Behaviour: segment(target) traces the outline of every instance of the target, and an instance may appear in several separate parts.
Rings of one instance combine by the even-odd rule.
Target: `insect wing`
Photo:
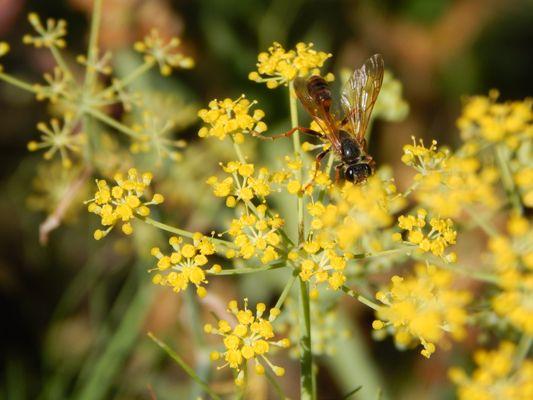
[[[360,143],[364,143],[365,132],[375,103],[382,85],[384,68],[384,63],[381,55],[375,54],[366,61],[361,68],[355,70],[352,76],[345,85],[342,91],[341,98],[341,102],[345,115],[346,122],[349,123],[350,130],[355,136]]]
[[[301,78],[296,78],[294,81],[294,89],[297,96],[303,106],[320,127],[335,148],[340,151],[341,143],[337,133],[337,130],[334,116],[332,114],[325,110],[322,104],[314,99],[309,92],[306,79]]]

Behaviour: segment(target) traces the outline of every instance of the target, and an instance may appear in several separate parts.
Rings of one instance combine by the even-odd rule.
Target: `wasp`
[[[332,144],[316,156],[315,175],[306,188],[314,181],[323,158],[332,150],[340,162],[335,167],[336,183],[342,174],[347,181],[355,183],[363,182],[375,172],[375,163],[373,159],[368,153],[365,135],[373,108],[382,85],[384,68],[384,63],[381,55],[376,54],[366,60],[360,68],[356,69],[341,91],[342,120],[334,109],[331,90],[328,84],[322,77],[315,75],[307,79],[297,78],[294,82],[294,88],[296,95],[303,106],[318,125],[323,134],[311,129],[298,126],[282,134],[261,138],[266,139],[272,139],[289,136],[298,131],[317,137]]]

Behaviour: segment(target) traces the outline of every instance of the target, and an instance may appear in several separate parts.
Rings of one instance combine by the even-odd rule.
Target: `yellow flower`
[[[457,233],[454,228],[452,219],[430,218],[428,227],[427,220],[427,211],[421,208],[417,210],[417,215],[401,215],[398,219],[398,227],[408,232],[406,241],[416,245],[424,252],[430,252],[448,262],[455,260],[455,255],[452,253],[445,255],[444,252],[450,245],[455,244]]]
[[[66,113],[62,125],[58,119],[53,118],[48,126],[44,121],[37,124],[37,129],[42,133],[40,142],[34,141],[30,141],[27,146],[29,151],[34,151],[44,149],[48,149],[44,154],[44,158],[48,160],[52,159],[56,153],[59,153],[64,167],[68,168],[72,165],[71,154],[81,152],[81,147],[85,142],[85,134],[75,130],[78,120],[74,119],[72,114]]]
[[[254,100],[251,102],[242,95],[235,100],[227,98],[221,101],[213,100],[208,104],[209,109],[202,109],[198,112],[198,116],[208,125],[199,130],[198,135],[203,138],[210,137],[216,137],[221,140],[230,134],[237,143],[243,143],[245,133],[256,132],[260,133],[267,130],[267,126],[262,120],[266,114],[260,109],[256,109],[250,114],[251,108],[258,102]]]
[[[156,271],[156,273],[152,278],[152,282],[159,285],[172,287],[175,292],[179,292],[186,289],[190,283],[195,285],[197,293],[199,297],[203,297],[208,293],[203,285],[207,283],[206,272],[215,274],[220,272],[220,267],[217,263],[207,270],[208,256],[214,254],[216,248],[209,238],[197,232],[194,236],[192,244],[183,244],[183,238],[174,236],[169,239],[169,243],[174,251],[168,255],[164,255],[159,248],[153,248],[150,253],[157,258],[157,265],[150,271]]]
[[[423,346],[421,354],[428,358],[435,351],[436,345],[444,341],[446,331],[458,340],[464,338],[467,315],[464,307],[472,300],[469,292],[452,289],[453,276],[450,272],[441,270],[431,265],[417,265],[415,269],[415,276],[405,277],[395,276],[391,278],[392,285],[382,290],[376,294],[376,298],[383,303],[376,312],[376,320],[373,324],[373,329],[393,334],[397,345],[402,348],[408,347],[418,342]]]
[[[97,180],[97,190],[93,199],[87,201],[88,205],[88,211],[101,217],[101,224],[107,229],[103,230],[97,229],[94,233],[94,238],[98,240],[107,235],[117,223],[122,223],[122,232],[128,235],[132,233],[133,229],[130,221],[135,217],[147,217],[150,213],[149,205],[158,204],[162,203],[164,199],[161,194],[154,194],[150,201],[142,201],[142,199],[147,193],[152,177],[152,173],[144,173],[140,176],[136,169],[132,168],[128,171],[127,178],[120,173],[115,174],[114,179],[117,184],[111,188],[105,180]]]
[[[527,358],[519,365],[515,366],[515,361],[518,356],[516,347],[512,342],[503,341],[497,350],[478,350],[474,355],[476,370],[469,377],[462,368],[455,367],[449,370],[450,380],[457,385],[458,400],[471,400],[475,399],[492,400],[506,399],[513,400],[527,400],[533,398],[533,362]]]
[[[267,307],[262,303],[257,304],[255,314],[249,309],[247,299],[244,299],[244,309],[239,309],[236,300],[229,301],[228,310],[234,317],[234,323],[223,319],[219,320],[216,328],[207,323],[204,327],[204,332],[222,336],[225,349],[223,352],[214,352],[210,355],[212,360],[224,359],[226,363],[219,368],[228,366],[236,371],[237,376],[235,380],[237,385],[242,385],[244,381],[244,370],[249,362],[253,362],[255,372],[260,375],[264,374],[265,369],[263,363],[267,364],[277,376],[284,376],[284,369],[271,363],[267,356],[271,350],[271,346],[286,348],[290,345],[289,339],[274,340],[274,332],[272,323],[280,313],[279,309],[274,308],[270,309],[268,318],[263,318]]]
[[[194,59],[185,56],[177,50],[181,42],[179,38],[174,37],[169,40],[162,39],[157,30],[152,29],[149,35],[148,35],[141,41],[135,43],[133,48],[137,51],[144,54],[144,58],[147,63],[157,63],[162,75],[166,76],[171,74],[173,68],[181,68],[188,69],[194,67]]]
[[[313,74],[319,74],[321,68],[326,60],[333,55],[323,52],[319,52],[313,49],[313,44],[298,43],[295,49],[287,51],[278,43],[274,42],[267,52],[263,52],[258,55],[257,71],[251,72],[248,79],[258,82],[266,82],[268,88],[272,89],[280,85],[286,85],[291,81],[298,77],[306,77]],[[328,74],[326,78],[333,81],[333,74]]]
[[[516,149],[521,140],[530,140],[533,133],[531,126],[533,121],[532,99],[527,99],[522,101],[518,101],[499,103],[497,101],[499,94],[497,91],[491,91],[488,97],[480,96],[469,98],[464,106],[462,115],[457,122],[463,140],[480,140],[492,143],[503,143],[508,147],[512,149]]]
[[[31,44],[38,48],[41,47],[46,47],[53,48],[51,47],[63,48],[67,45],[63,38],[66,34],[66,21],[62,20],[56,20],[49,18],[46,21],[46,25],[43,24],[39,16],[35,13],[30,13],[28,16],[28,20],[38,34],[37,36],[25,35],[22,40],[26,44]]]
[[[278,247],[281,243],[281,235],[279,231],[285,222],[277,214],[271,217],[267,215],[267,207],[263,204],[256,208],[257,214],[244,214],[238,219],[233,219],[228,230],[229,235],[233,237],[234,242],[238,250],[238,255],[245,259],[249,259],[255,256],[259,258],[262,264],[267,264],[280,258]]]
[[[271,193],[270,176],[269,172],[267,168],[260,168],[256,175],[255,173],[255,166],[251,163],[243,163],[239,161],[231,161],[222,166],[224,172],[233,175],[220,181],[217,177],[213,176],[208,179],[207,183],[212,186],[214,195],[218,197],[226,197],[226,204],[231,208],[235,207],[238,201],[244,201],[247,207],[247,203],[255,197],[263,199]]]

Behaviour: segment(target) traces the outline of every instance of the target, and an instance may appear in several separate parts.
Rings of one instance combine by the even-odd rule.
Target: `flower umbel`
[[[55,20],[51,18],[47,19],[44,25],[39,16],[35,13],[31,13],[27,16],[29,21],[38,34],[37,36],[25,35],[22,40],[26,44],[31,44],[37,47],[52,47],[63,48],[67,45],[63,37],[66,36],[66,21],[62,20]]]
[[[134,46],[135,50],[144,54],[145,61],[148,63],[157,63],[162,75],[166,76],[171,74],[173,68],[181,68],[188,69],[194,67],[194,62],[192,58],[185,56],[177,50],[181,42],[179,38],[174,37],[169,40],[166,40],[160,36],[157,30],[152,29],[149,35],[146,36],[143,41],[136,42]]]
[[[504,399],[515,400],[527,400],[533,398],[533,360],[524,360],[521,365],[515,366],[517,349],[513,343],[505,341],[500,344],[499,348],[491,351],[485,350],[478,350],[474,356],[476,370],[469,377],[462,368],[454,367],[449,372],[450,379],[458,386],[457,393],[459,400],[485,399],[490,400]]]
[[[207,283],[205,266],[209,263],[207,256],[214,254],[215,247],[208,237],[204,236],[198,232],[194,236],[193,243],[183,243],[183,238],[174,236],[169,239],[169,243],[174,251],[168,255],[164,255],[157,247],[152,248],[151,254],[158,259],[156,267],[151,271],[158,271],[152,278],[152,282],[159,285],[172,287],[175,292],[179,292],[186,289],[190,283],[195,285],[197,293],[199,297],[204,297],[207,293],[206,289],[202,285]],[[208,271],[215,274],[221,270],[221,266],[215,263]]]
[[[467,315],[464,307],[472,300],[469,292],[452,289],[453,275],[448,271],[440,270],[433,266],[420,264],[415,267],[416,275],[405,278],[395,276],[391,278],[392,285],[388,288],[377,293],[376,298],[384,304],[376,312],[376,319],[371,326],[380,333],[393,333],[396,344],[401,347],[408,347],[419,341],[423,347],[421,354],[429,358],[436,348],[436,344],[442,342],[446,332],[450,333],[454,339],[460,340],[464,337]]]
[[[122,222],[122,232],[129,236],[134,230],[130,222],[134,217],[147,217],[150,213],[149,205],[158,204],[162,203],[164,199],[161,194],[154,194],[150,201],[141,201],[146,194],[152,179],[152,173],[146,173],[140,174],[133,168],[128,171],[127,177],[125,177],[119,172],[113,177],[117,184],[111,187],[108,184],[105,180],[97,180],[97,190],[93,199],[87,201],[89,204],[88,211],[101,217],[101,224],[107,229],[103,230],[97,229],[94,233],[94,238],[98,240],[107,235],[117,223]]]
[[[255,315],[247,306],[247,299],[244,299],[244,308],[239,310],[237,301],[233,300],[228,303],[228,311],[236,318],[236,324],[223,319],[219,320],[216,328],[209,324],[204,325],[205,332],[215,334],[223,337],[224,351],[220,352],[215,351],[211,355],[211,360],[217,360],[222,357],[226,363],[218,368],[223,368],[228,365],[237,372],[236,384],[241,386],[244,382],[244,370],[247,366],[249,361],[253,362],[255,372],[260,375],[265,373],[264,363],[271,368],[276,376],[283,376],[285,372],[284,368],[274,365],[266,356],[271,350],[271,346],[286,348],[290,345],[289,339],[274,340],[274,334],[272,323],[280,313],[280,309],[274,308],[270,309],[268,318],[263,318],[267,307],[262,303],[257,303]]]
[[[266,131],[267,126],[262,120],[266,114],[260,109],[255,109],[250,116],[251,109],[257,102],[246,99],[244,95],[242,95],[234,100],[227,98],[223,100],[212,100],[208,105],[208,109],[202,109],[198,112],[198,116],[208,125],[203,127],[199,130],[198,135],[203,138],[210,137],[216,137],[221,140],[230,134],[237,143],[243,143],[245,133],[256,132],[260,133]]]
[[[319,74],[321,68],[326,60],[332,56],[331,54],[317,51],[313,49],[313,43],[298,43],[294,50],[286,51],[278,42],[274,42],[267,52],[263,52],[258,55],[257,71],[251,72],[248,79],[258,82],[266,82],[268,88],[273,89],[280,85],[286,85],[291,81],[298,77],[305,77],[312,74]],[[327,74],[327,80],[333,80],[333,74]]]

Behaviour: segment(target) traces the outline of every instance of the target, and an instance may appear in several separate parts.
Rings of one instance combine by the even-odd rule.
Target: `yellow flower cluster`
[[[242,95],[234,100],[227,98],[221,101],[213,100],[208,104],[209,109],[202,109],[198,112],[198,116],[208,125],[203,127],[199,130],[198,135],[203,138],[210,137],[216,137],[221,140],[230,135],[236,143],[242,143],[244,140],[244,134],[252,132],[262,133],[267,130],[267,126],[262,120],[265,115],[264,111],[256,108],[250,116],[250,109],[258,102],[246,99],[244,95]]]
[[[406,241],[410,243],[415,244],[424,252],[432,252],[435,256],[442,257],[445,262],[453,262],[457,259],[455,253],[451,253],[444,255],[445,250],[451,245],[456,243],[457,232],[455,231],[452,219],[431,218],[427,227],[427,211],[421,208],[417,210],[417,215],[403,215],[398,218],[398,227],[408,232]],[[392,238],[396,241],[402,241],[402,233],[395,233]]]
[[[332,183],[329,174],[319,169],[315,175],[314,164],[311,169],[303,169],[304,165],[302,159],[297,156],[284,156],[284,163],[287,167],[272,174],[272,182],[281,185],[282,189],[287,191],[290,195],[301,195],[304,189],[306,189],[305,194],[311,197],[314,189],[326,189],[330,187]],[[304,175],[303,184],[300,181],[300,174]],[[306,182],[310,183],[314,176],[315,178],[310,186]]]
[[[57,152],[60,154],[63,166],[68,169],[72,164],[71,153],[80,153],[82,145],[85,143],[85,133],[75,131],[76,126],[72,113],[65,114],[62,126],[59,120],[55,118],[51,120],[49,125],[43,122],[37,123],[37,129],[42,133],[40,142],[34,141],[28,142],[27,147],[29,151],[35,151],[43,149],[48,149],[43,156],[45,160],[51,160]]]
[[[488,97],[480,96],[476,96],[469,99],[463,107],[463,112],[457,123],[460,130],[462,138],[466,141],[471,139],[482,140],[493,143],[496,142],[504,142],[508,148],[516,149],[521,140],[533,137],[533,99],[528,99],[521,101],[498,103],[497,99],[500,94],[496,91],[491,91]]]
[[[63,69],[56,66],[51,73],[44,73],[44,80],[46,81],[46,85],[36,84],[33,85],[36,95],[36,100],[41,101],[48,99],[52,104],[56,104],[61,99],[66,99],[73,100],[73,96],[77,96],[79,92],[75,85],[74,81],[71,78]],[[62,106],[70,107],[65,101]]]
[[[28,20],[38,34],[38,36],[25,35],[22,41],[26,44],[31,44],[38,48],[43,47],[53,48],[51,47],[63,48],[67,45],[63,37],[67,35],[66,25],[66,21],[62,20],[57,21],[50,18],[46,20],[46,25],[42,23],[40,17],[35,13],[30,13],[28,16]]]
[[[237,247],[237,252],[231,249],[227,255],[231,257],[238,256],[248,260],[256,255],[264,265],[280,258],[278,246],[281,242],[281,236],[279,232],[285,221],[277,214],[271,217],[267,215],[267,209],[266,205],[262,204],[256,207],[255,214],[243,214],[240,218],[232,220],[228,233],[232,237],[234,242]]]
[[[484,167],[476,155],[477,149],[476,144],[467,144],[456,153],[452,155],[449,151],[438,149],[434,140],[429,148],[425,148],[423,143],[404,146],[404,154],[402,158],[405,164],[413,167],[418,172],[414,178],[414,196],[419,203],[439,215],[447,217],[458,217],[467,206],[474,204],[481,204],[493,210],[499,206],[499,202],[495,192],[494,185],[498,177],[498,173],[494,167]]]
[[[395,343],[401,347],[408,347],[419,341],[423,347],[421,354],[429,358],[436,348],[436,344],[441,343],[445,337],[446,332],[450,333],[454,339],[459,340],[464,337],[467,317],[465,308],[471,300],[470,292],[452,289],[453,275],[448,271],[440,270],[433,266],[420,264],[415,267],[415,276],[410,276],[406,278],[395,276],[391,278],[392,286],[376,293],[376,298],[384,304],[376,312],[376,319],[372,325],[378,335],[383,337],[387,332],[394,335]]]
[[[101,224],[107,229],[103,230],[97,229],[94,233],[94,239],[99,240],[108,234],[118,222],[122,222],[122,232],[129,235],[133,232],[133,228],[130,222],[134,217],[147,217],[150,213],[149,205],[158,204],[162,203],[164,199],[161,194],[154,194],[151,200],[147,202],[142,200],[148,190],[152,177],[152,173],[143,173],[141,176],[136,169],[132,168],[128,171],[127,178],[120,173],[115,174],[114,178],[116,185],[110,187],[105,180],[97,180],[97,190],[93,199],[87,201],[89,204],[88,211],[101,217]]]
[[[260,168],[257,175],[254,177],[255,169],[254,163],[243,163],[239,161],[229,161],[226,165],[222,165],[224,172],[233,175],[220,181],[216,176],[210,177],[206,182],[213,188],[213,192],[216,197],[225,197],[227,206],[231,208],[235,207],[240,200],[246,203],[250,201],[255,197],[263,199],[270,194],[271,190],[269,179],[269,172],[267,168]]]
[[[510,236],[499,235],[489,238],[488,247],[493,270],[497,273],[502,291],[497,293],[492,299],[492,306],[495,312],[502,318],[510,322],[513,326],[529,335],[533,335],[533,306],[530,301],[533,293],[533,231],[528,220],[522,216],[514,215],[509,218],[507,229]]]
[[[332,196],[334,201],[327,205],[317,202],[308,205],[308,210],[312,218],[311,225],[312,229],[327,229],[338,244],[340,248],[345,250],[360,244],[366,250],[380,250],[365,248],[364,244],[360,243],[363,237],[369,237],[375,232],[380,232],[385,228],[391,226],[394,220],[392,215],[403,207],[405,202],[402,198],[396,195],[396,187],[391,180],[382,178],[379,173],[368,179],[365,185],[354,185],[350,183],[346,183],[340,192],[333,192]]]
[[[8,43],[4,42],[0,42],[0,58],[7,54],[9,52],[10,48]],[[0,74],[3,70],[3,67],[0,63]]]
[[[149,35],[145,37],[143,41],[139,41],[134,44],[134,49],[139,52],[144,54],[144,58],[147,63],[156,63],[159,65],[160,73],[165,76],[167,76],[171,74],[173,68],[181,68],[188,69],[194,67],[194,60],[177,51],[177,49],[180,45],[180,39],[176,37],[166,40],[160,36],[157,30],[152,29]]]
[[[518,356],[516,346],[510,342],[505,341],[500,344],[499,348],[491,351],[483,350],[476,351],[474,358],[476,369],[469,378],[463,369],[456,367],[450,369],[449,374],[451,380],[458,386],[457,393],[459,400],[498,400],[502,399],[515,400],[528,400],[533,398],[533,361],[526,359],[519,366],[515,365],[515,361]]]
[[[322,240],[308,240],[302,246],[302,254],[294,250],[289,254],[289,258],[299,264],[300,270],[299,276],[304,282],[313,279],[313,286],[316,287],[319,283],[327,282],[330,288],[334,290],[340,289],[344,284],[346,280],[344,273],[347,264],[347,260],[351,258],[351,254],[346,252],[339,256],[335,250],[336,246],[335,242]],[[318,293],[314,291],[314,296]]]
[[[286,85],[291,81],[298,77],[306,77],[312,74],[319,74],[321,68],[326,60],[332,56],[331,54],[317,51],[313,49],[313,44],[298,43],[295,49],[286,51],[279,43],[274,42],[267,52],[261,52],[258,56],[257,71],[254,71],[249,74],[249,79],[256,82],[266,82],[267,87],[271,89],[278,87],[280,85]],[[327,80],[333,80],[333,75],[329,73],[326,77]]]
[[[206,271],[215,274],[221,271],[221,266],[217,264],[206,270],[205,267],[208,262],[207,256],[211,255],[215,253],[215,247],[208,237],[204,236],[200,233],[195,233],[193,239],[193,243],[183,243],[183,238],[174,236],[169,239],[169,243],[174,250],[168,255],[164,255],[159,248],[155,247],[151,249],[151,254],[158,259],[156,267],[150,271],[157,271],[152,280],[153,284],[172,287],[175,292],[179,292],[186,289],[190,283],[196,285],[196,291],[199,297],[204,297],[208,293],[203,285],[207,283],[206,276]]]
[[[271,346],[286,348],[290,346],[289,339],[273,340],[274,334],[272,323],[280,314],[280,310],[276,308],[270,309],[268,319],[263,318],[267,307],[262,303],[257,304],[255,314],[247,308],[247,299],[244,299],[244,309],[239,309],[235,300],[229,302],[228,311],[235,317],[236,321],[219,320],[216,328],[209,324],[204,325],[205,332],[215,334],[223,337],[224,351],[211,353],[211,359],[215,361],[222,357],[226,363],[219,368],[227,366],[236,370],[237,374],[235,381],[237,385],[242,385],[244,381],[244,371],[247,367],[249,361],[254,361],[254,371],[260,375],[265,373],[264,363],[268,365],[276,376],[283,376],[285,372],[284,368],[274,365],[266,356],[271,350]]]

